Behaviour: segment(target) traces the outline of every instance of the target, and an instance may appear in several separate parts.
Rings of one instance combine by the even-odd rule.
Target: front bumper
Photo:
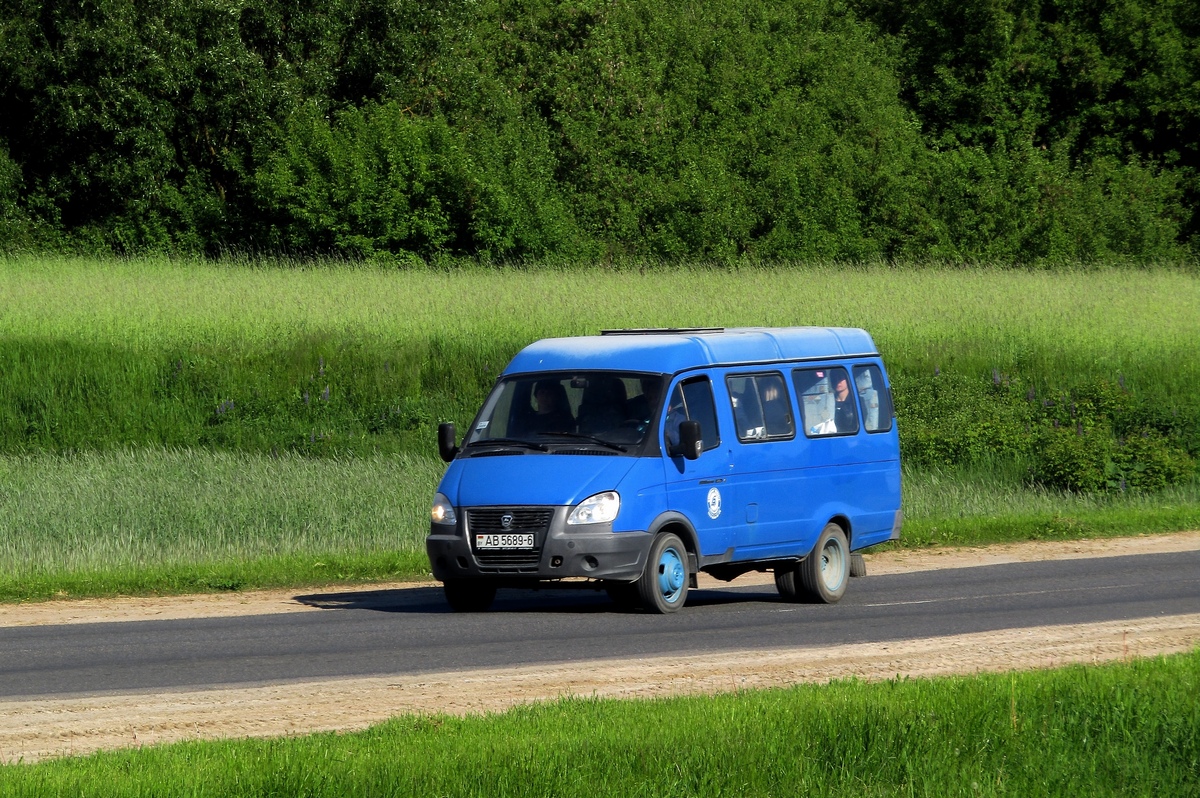
[[[613,532],[611,524],[577,525],[569,526],[565,523],[571,507],[540,508],[551,513],[549,524],[534,531],[534,550],[493,551],[475,549],[471,518],[476,510],[482,513],[494,513],[498,508],[455,508],[459,519],[455,527],[431,523],[426,548],[434,577],[439,580],[471,578],[526,580],[551,580],[578,577],[619,581],[633,581],[641,576],[653,538],[648,532],[634,531]]]

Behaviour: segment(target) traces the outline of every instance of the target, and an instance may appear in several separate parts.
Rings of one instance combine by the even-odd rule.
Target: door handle
[[[714,479],[704,479],[699,481],[699,485],[720,484],[726,482],[725,478],[716,478]]]

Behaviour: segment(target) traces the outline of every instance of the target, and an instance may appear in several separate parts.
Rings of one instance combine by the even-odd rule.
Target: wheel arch
[[[852,550],[852,535],[853,537],[852,526],[849,517],[842,513],[838,513],[830,517],[826,524],[831,523],[838,525],[842,530],[846,538],[848,550]]]
[[[673,511],[669,511],[658,516],[649,527],[648,531],[654,538],[663,533],[674,533],[681,539],[688,554],[689,577],[694,588],[699,568],[699,551],[698,535],[688,519],[683,514]]]

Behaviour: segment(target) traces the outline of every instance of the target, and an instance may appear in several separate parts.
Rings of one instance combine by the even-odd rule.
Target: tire
[[[636,584],[642,605],[647,611],[662,614],[678,611],[685,603],[690,580],[687,551],[679,537],[672,533],[665,533],[658,536],[651,545],[645,571]]]
[[[446,600],[455,612],[480,612],[488,609],[494,600],[497,589],[495,584],[487,581],[467,579],[454,579],[444,581],[443,587]]]
[[[811,553],[803,560],[794,565],[775,570],[775,578],[777,590],[783,598],[790,601],[831,604],[840,600],[844,594],[850,574],[851,557],[844,531],[836,523],[829,523],[821,533]]]
[[[849,576],[853,578],[859,578],[867,576],[867,571],[864,558],[861,554],[856,553],[851,555]]]
[[[609,597],[618,608],[625,610],[634,609],[641,606],[641,596],[636,582],[619,582],[611,581],[605,583],[604,589]]]
[[[804,600],[797,588],[796,568],[798,564],[793,563],[786,566],[777,567],[774,572],[776,588],[781,597],[787,601],[796,602]]]

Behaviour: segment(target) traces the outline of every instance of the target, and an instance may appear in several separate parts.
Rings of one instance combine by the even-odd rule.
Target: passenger
[[[856,432],[858,428],[858,420],[853,398],[848,386],[848,377],[844,371],[838,370],[834,375],[835,383],[834,387],[835,403],[834,423],[838,433]]]
[[[531,420],[530,429],[531,433],[556,432],[573,432],[575,427],[575,420],[570,411],[565,389],[559,381],[547,379],[538,381],[535,385],[533,395],[536,411]]]
[[[740,392],[732,393],[731,398],[734,410],[735,420],[739,429],[739,437],[743,440],[750,440],[764,438],[766,434],[762,413],[758,397],[750,380],[745,380],[745,388]]]
[[[864,424],[868,432],[880,430],[879,413],[879,392],[873,388],[872,372],[867,368],[856,369],[855,379],[858,393],[864,416]]]

